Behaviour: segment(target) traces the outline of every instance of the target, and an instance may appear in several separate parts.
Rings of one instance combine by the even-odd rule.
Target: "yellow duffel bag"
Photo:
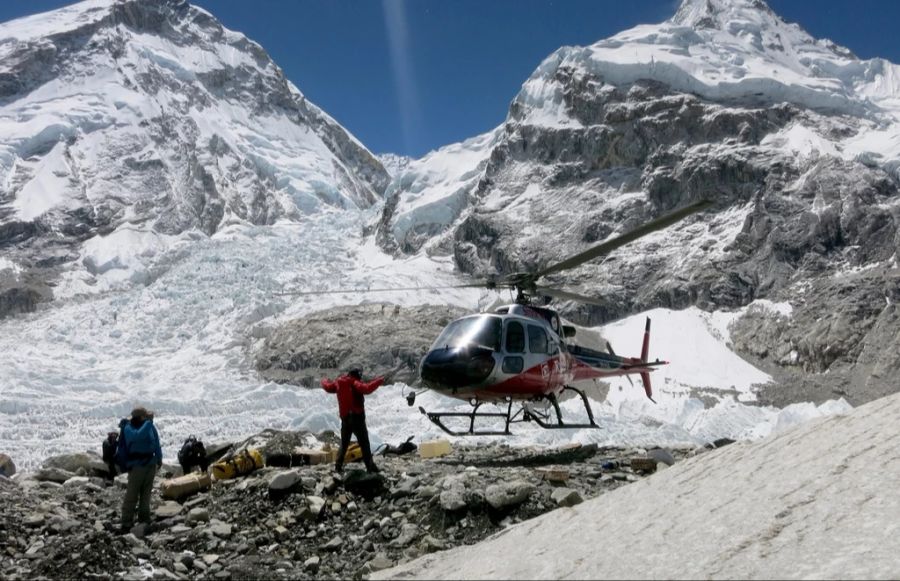
[[[248,474],[253,471],[264,466],[264,460],[261,453],[257,450],[252,449],[239,452],[232,457],[218,462],[212,465],[211,470],[213,475],[216,480],[225,480]]]
[[[348,447],[344,457],[344,463],[359,461],[363,458],[362,450],[359,444],[353,441]]]

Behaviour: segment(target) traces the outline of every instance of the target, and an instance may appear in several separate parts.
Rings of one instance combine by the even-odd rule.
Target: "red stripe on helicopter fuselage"
[[[520,400],[560,392],[568,381],[572,379],[571,363],[556,356],[531,367],[522,372],[507,378],[497,383],[486,385],[470,390],[462,390],[448,395],[461,399],[500,400],[510,397]]]
[[[518,374],[506,378],[494,384],[486,384],[450,390],[437,389],[446,395],[465,401],[474,398],[478,400],[497,401],[510,397],[517,400],[529,399],[533,397],[560,393],[566,385],[580,380],[636,374],[653,371],[653,367],[641,365],[641,359],[628,357],[622,358],[621,366],[616,368],[602,368],[592,366],[567,353],[560,356],[554,356]]]

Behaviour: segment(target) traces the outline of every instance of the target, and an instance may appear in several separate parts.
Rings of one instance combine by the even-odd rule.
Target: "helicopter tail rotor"
[[[656,403],[652,396],[652,388],[650,376],[648,372],[641,372],[640,374],[645,391],[648,398],[654,403]]]
[[[650,332],[651,321],[649,317],[646,318],[645,330],[643,338],[641,356],[641,363],[648,363]],[[647,398],[656,403],[652,396],[652,388],[650,376],[648,372],[641,372],[640,374]]]

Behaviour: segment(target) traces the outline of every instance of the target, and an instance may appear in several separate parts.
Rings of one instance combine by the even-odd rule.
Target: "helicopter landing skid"
[[[482,402],[475,403],[471,412],[427,412],[423,407],[419,407],[420,412],[424,414],[429,420],[449,435],[458,436],[471,436],[486,435],[490,436],[499,435],[513,435],[509,430],[510,423],[525,421],[516,417],[523,412],[521,410],[514,415],[512,413],[512,401],[510,401],[506,412],[478,412],[478,408],[484,403]],[[505,420],[504,430],[475,430],[475,418],[501,418]],[[466,431],[453,430],[445,425],[442,420],[451,417],[460,417],[469,419],[469,429]]]
[[[585,408],[590,423],[569,424],[563,422],[561,410],[555,394],[551,394],[546,397],[552,405],[556,415],[556,423],[549,422],[550,414],[531,410],[524,410],[524,421],[533,421],[538,424],[541,428],[548,429],[582,429],[584,428],[597,429],[601,428],[594,419],[591,407],[584,392],[571,386],[565,386],[564,391],[569,390],[578,394],[581,398]]]
[[[566,429],[601,428],[594,420],[593,414],[586,396],[583,392],[575,388],[567,386],[563,390],[570,390],[579,394],[583,401],[590,423],[569,424],[563,422],[561,410],[554,394],[547,396],[553,406],[556,416],[556,423],[550,422],[550,414],[522,408],[512,414],[513,401],[509,400],[506,412],[477,412],[483,402],[475,403],[471,412],[427,412],[423,407],[419,407],[420,412],[447,434],[454,436],[474,436],[485,435],[489,436],[512,435],[509,429],[511,423],[515,423],[533,421],[543,429]],[[475,430],[475,418],[498,418],[504,420],[504,430]],[[443,418],[468,418],[469,422],[468,430],[463,431],[451,429],[443,423]]]

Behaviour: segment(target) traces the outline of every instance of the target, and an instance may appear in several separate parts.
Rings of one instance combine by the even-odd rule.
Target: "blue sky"
[[[637,24],[659,22],[672,15],[680,2],[673,0],[192,0],[215,15],[227,27],[244,33],[261,44],[305,95],[339,121],[375,153],[392,152],[418,157],[438,147],[486,132],[503,121],[512,98],[540,61],[562,45],[587,45]],[[830,38],[864,58],[879,56],[900,63],[900,43],[896,42],[900,2],[875,0],[836,1],[769,0],[769,5],[788,21],[797,22],[814,36]],[[0,22],[73,3],[69,0],[3,0],[0,4]]]

